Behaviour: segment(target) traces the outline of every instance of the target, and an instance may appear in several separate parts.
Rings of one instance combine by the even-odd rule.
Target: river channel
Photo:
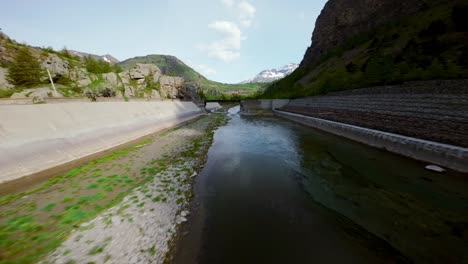
[[[426,164],[399,156],[272,116],[241,116],[237,107],[229,110],[229,122],[215,132],[214,141],[209,151],[207,162],[195,181],[194,188],[195,195],[188,222],[181,229],[172,259],[173,263],[410,263],[465,263],[468,259],[468,183],[466,175],[453,172],[441,174],[424,169]]]

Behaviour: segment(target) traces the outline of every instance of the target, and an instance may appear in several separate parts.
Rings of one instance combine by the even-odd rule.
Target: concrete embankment
[[[468,149],[451,145],[413,138],[391,133],[355,126],[297,114],[275,110],[276,115],[285,118],[341,136],[372,146],[415,159],[444,166],[458,171],[468,173]]]
[[[292,100],[284,106],[279,108],[275,113],[280,116],[342,136],[376,147],[416,159],[445,166],[463,172],[468,172],[468,89],[467,91],[468,80],[449,80],[441,81],[410,82],[402,85],[374,87],[334,93],[322,96],[309,97]]]
[[[84,102],[55,104],[25,105],[0,105],[0,183],[26,176],[94,154],[155,132],[162,129],[173,126],[193,118],[204,113],[201,109],[191,102],[165,101],[158,102],[116,102],[88,103]]]
[[[257,100],[242,100],[240,104],[241,106],[241,114],[253,115],[258,114],[272,114],[272,110],[286,106],[290,101],[289,99],[261,99]]]

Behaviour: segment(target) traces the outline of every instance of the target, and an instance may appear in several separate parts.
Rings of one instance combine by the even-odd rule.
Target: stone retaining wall
[[[253,99],[251,100],[242,100],[240,104],[241,108],[240,110],[242,115],[243,114],[272,114],[272,110],[275,109],[280,108],[284,106],[289,103],[290,99]]]
[[[457,146],[468,147],[468,80],[457,80],[455,81],[438,81],[414,82],[398,86],[383,86],[335,93],[324,96],[309,97],[293,100],[280,110],[304,115],[398,134]]]

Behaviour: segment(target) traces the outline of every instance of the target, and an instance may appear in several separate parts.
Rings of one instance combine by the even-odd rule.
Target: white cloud
[[[211,76],[215,74],[216,74],[216,70],[215,70],[208,66],[203,64],[197,64],[199,65],[195,65],[194,68],[203,75],[206,76]]]
[[[255,16],[256,10],[254,6],[248,2],[246,1],[242,1],[237,4],[237,6],[239,14],[240,23],[244,26],[246,27],[250,27]]]
[[[232,7],[234,4],[234,0],[221,0],[222,3],[228,7]]]
[[[256,11],[255,7],[246,0],[221,0],[221,3],[227,7],[235,11],[236,16],[239,18],[237,23],[230,21],[215,21],[209,24],[208,27],[216,31],[222,35],[222,39],[213,42],[203,47],[203,50],[207,51],[208,56],[214,58],[227,62],[229,62],[239,58],[242,41],[246,39],[243,35],[241,30],[239,24],[245,28],[250,27],[255,16]]]
[[[234,10],[238,18],[240,24],[245,27],[250,27],[255,16],[256,10],[256,8],[250,3],[246,0],[221,0],[222,3],[227,7]]]
[[[226,62],[232,61],[240,57],[240,52],[242,37],[242,33],[239,27],[235,23],[228,21],[216,21],[209,24],[208,27],[215,30],[221,34],[222,34],[223,38],[217,41],[213,42],[207,46],[208,56],[219,59]]]

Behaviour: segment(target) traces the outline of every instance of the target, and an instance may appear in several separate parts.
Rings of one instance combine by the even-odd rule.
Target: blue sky
[[[35,46],[51,46],[55,49],[67,48],[101,55],[110,54],[121,60],[149,54],[163,54],[174,55],[210,79],[228,83],[236,83],[252,77],[262,70],[279,67],[291,62],[299,63],[309,45],[316,18],[325,4],[326,0],[187,0],[115,0],[111,1],[95,0],[68,1],[64,0],[0,0],[1,7],[0,28],[13,39]]]

